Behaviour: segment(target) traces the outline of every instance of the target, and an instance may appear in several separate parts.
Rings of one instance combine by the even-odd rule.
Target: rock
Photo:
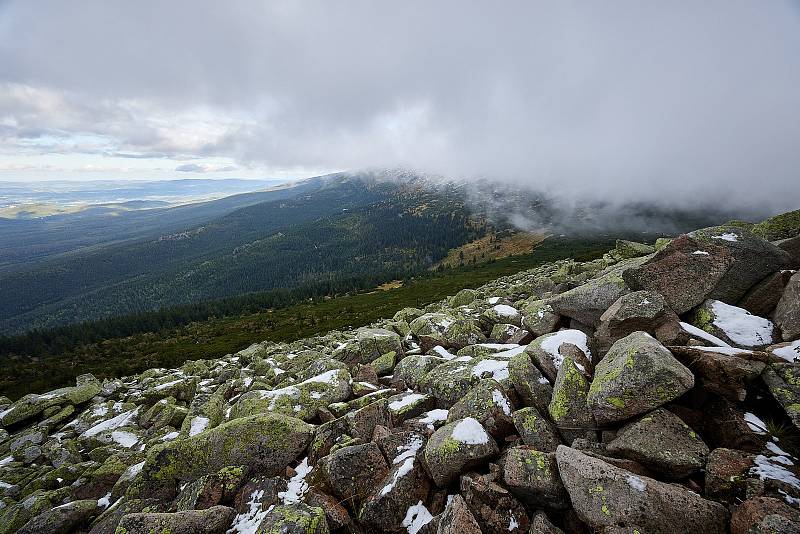
[[[677,359],[691,370],[696,378],[697,383],[707,390],[725,397],[731,400],[740,402],[745,400],[749,386],[759,378],[766,365],[761,359],[766,358],[765,354],[754,353],[746,350],[723,347],[693,347],[672,346],[667,347]]]
[[[324,511],[327,524],[330,530],[336,530],[344,528],[352,524],[352,520],[346,508],[340,504],[336,498],[332,496],[312,488],[305,496],[305,501],[309,506],[320,508]]]
[[[746,493],[746,485],[748,472],[753,465],[753,456],[737,450],[724,448],[716,448],[710,452],[706,463],[705,484],[706,496],[710,499],[728,504],[732,504],[744,500]]]
[[[436,533],[439,534],[482,534],[480,526],[472,514],[463,498],[460,494],[455,494],[447,505],[441,517]]]
[[[784,341],[792,341],[800,338],[800,271],[791,277],[784,290],[779,302],[776,306],[774,314],[775,321],[782,333],[782,337]]]
[[[473,321],[456,316],[439,313],[429,313],[419,317],[410,323],[411,330],[420,341],[423,351],[427,351],[434,346],[440,346],[451,349],[459,349],[465,346],[483,342],[485,337],[478,325]]]
[[[66,404],[81,405],[100,393],[102,389],[100,382],[91,374],[77,376],[76,386],[58,389],[42,395],[34,394],[26,395],[3,410],[0,416],[0,426],[8,427],[35,417],[51,407]]]
[[[597,530],[626,525],[636,525],[649,534],[681,532],[725,533],[727,529],[728,513],[722,505],[705,499],[684,488],[637,475],[565,446],[560,446],[556,453],[557,462],[562,481],[569,494],[573,507],[583,522]]]
[[[402,354],[403,349],[400,336],[395,332],[382,328],[366,328],[358,330],[358,337],[357,337],[362,359],[360,363],[364,363],[372,361],[388,353]]]
[[[638,462],[669,479],[682,479],[704,468],[709,449],[701,438],[678,417],[665,409],[659,408],[621,428],[614,439],[607,446],[607,450],[611,455],[624,457]]]
[[[348,427],[348,433],[354,438],[364,441],[370,441],[377,426],[389,426],[390,422],[390,415],[387,408],[387,399],[381,399],[357,410],[348,412],[345,416]]]
[[[291,416],[308,421],[314,418],[318,408],[346,400],[350,397],[351,390],[350,385],[351,376],[346,369],[333,369],[307,379],[299,383],[274,390],[252,390],[242,395],[233,406],[231,412],[231,417],[235,418],[267,413],[277,413]]]
[[[789,534],[800,534],[800,512],[778,499],[767,497],[756,497],[744,502],[733,510],[731,521],[731,534],[770,534],[774,533]]]
[[[797,210],[777,215],[753,226],[752,233],[770,241],[785,239],[800,235],[800,210]]]
[[[164,398],[172,397],[179,401],[190,402],[195,395],[198,381],[197,377],[187,377],[180,373],[164,376],[159,378],[156,383],[142,393],[147,402],[152,403]]]
[[[445,362],[445,359],[427,355],[411,355],[406,357],[397,364],[394,370],[393,383],[400,385],[402,387],[412,389],[418,389],[420,384],[427,374],[429,372],[437,366]]]
[[[420,383],[420,390],[433,396],[437,399],[437,406],[448,409],[467,393],[472,387],[483,379],[492,378],[502,383],[508,383],[509,375],[509,359],[485,357],[481,358],[474,358],[463,356],[444,363],[431,370]]]
[[[789,280],[788,272],[784,271],[780,271],[767,276],[758,283],[746,293],[744,297],[736,305],[745,309],[756,316],[767,317],[772,313],[778,303]]]
[[[532,333],[534,337],[538,337],[556,330],[561,318],[546,301],[540,300],[526,301],[521,308],[523,315],[522,323],[526,329]]]
[[[327,523],[325,514],[322,508],[312,507],[302,503],[298,503],[290,505],[280,505],[273,508],[267,513],[255,534],[329,534],[330,530]]]
[[[674,334],[679,328],[679,320],[677,316],[668,306],[663,296],[653,291],[636,291],[622,296],[609,307],[601,316],[595,335],[595,342],[601,355],[606,353],[614,342],[636,331],[644,331],[654,335],[663,343],[673,343]]]
[[[769,389],[774,398],[780,403],[796,428],[800,428],[800,363],[778,363],[767,366],[762,375],[763,380]]]
[[[645,413],[675,399],[693,387],[694,378],[691,372],[671,355],[667,349],[651,336],[643,332],[636,332],[617,341],[596,367],[595,374],[587,395],[587,404],[591,410],[597,423],[602,425],[620,421]]]
[[[706,300],[695,313],[693,324],[704,331],[723,340],[727,343],[741,348],[752,349],[762,348],[773,343],[775,336],[773,323],[767,319],[753,315],[745,309],[729,305],[717,300]]]
[[[569,499],[559,476],[555,453],[545,453],[528,446],[511,447],[505,452],[500,462],[503,470],[503,484],[528,507],[534,509],[544,508],[554,510],[563,510],[569,508]]]
[[[533,363],[528,353],[524,352],[515,356],[510,359],[508,368],[509,372],[509,379],[513,387],[525,406],[533,407],[542,412],[546,412],[552,396],[552,387],[549,380],[543,376],[539,370]]]
[[[462,472],[466,469],[477,466],[495,456],[499,451],[497,444],[478,421],[472,418],[467,418],[449,423],[434,432],[428,441],[425,448],[425,460],[432,479],[438,487],[444,487],[448,485]]]
[[[289,463],[297,459],[311,441],[313,427],[297,419],[277,414],[267,414],[236,419],[193,437],[157,445],[152,447],[142,468],[141,479],[129,488],[128,497],[135,498],[140,495],[173,494],[177,481],[190,481],[204,475],[215,473],[226,466],[244,466],[247,472],[261,473],[269,476],[281,473]]]
[[[522,327],[522,314],[515,308],[506,304],[496,304],[488,309],[483,313],[483,317],[490,325],[503,324],[510,324],[518,327]]]
[[[29,521],[16,532],[20,534],[69,533],[77,530],[86,523],[98,510],[97,500],[77,500],[69,503],[52,508],[38,515]]]
[[[398,426],[407,420],[417,417],[426,412],[436,407],[436,399],[430,395],[405,392],[388,398],[388,408],[391,419],[394,426]]]
[[[704,415],[702,433],[705,442],[712,448],[722,447],[755,453],[759,453],[766,444],[766,432],[760,428],[761,424],[749,424],[745,419],[745,412],[740,409],[737,404],[719,396],[703,406]]]
[[[197,510],[209,508],[227,502],[232,501],[243,481],[244,470],[240,467],[227,467],[214,474],[201,477],[185,486],[175,500],[175,507],[178,511]]]
[[[791,363],[800,363],[800,339],[793,342],[782,343],[771,346],[766,349],[774,361],[778,361],[782,360]]]
[[[557,431],[547,419],[543,417],[539,411],[533,407],[527,407],[516,411],[511,415],[516,429],[525,444],[531,446],[540,451],[547,452],[554,452],[561,441]]]
[[[518,333],[521,329],[521,328],[512,324],[498,323],[493,326],[489,338],[500,343],[506,343]]]
[[[489,379],[481,381],[471,389],[457,402],[450,408],[447,422],[451,422],[469,417],[476,419],[493,437],[498,438],[504,437],[513,431],[513,424],[512,417],[513,405],[506,394],[502,385],[494,380]]]
[[[373,441],[366,444],[344,447],[321,459],[319,465],[326,484],[339,499],[357,503],[363,502],[372,492],[376,490],[389,471],[387,464],[378,446]]]
[[[552,524],[545,514],[541,512],[535,514],[531,522],[531,529],[529,530],[529,534],[564,534],[562,530]]]
[[[132,534],[140,534],[182,532],[190,532],[200,534],[222,534],[226,532],[235,514],[234,509],[224,506],[216,506],[205,510],[197,511],[188,511],[173,513],[134,513],[123,516],[117,529],[117,533]]]
[[[391,374],[396,364],[396,357],[397,355],[395,351],[391,351],[373,360],[370,365],[372,366],[378,376],[385,376]]]
[[[588,347],[588,336],[582,331],[575,329],[566,329],[538,337],[527,346],[525,351],[533,362],[550,381],[554,383],[563,358],[562,347],[566,344],[574,345],[580,349],[583,354],[583,360],[591,362],[591,353]]]
[[[391,462],[391,469],[378,488],[365,502],[359,515],[359,520],[377,531],[388,532],[403,531],[403,525],[408,509],[421,501],[426,502],[431,483],[423,467],[422,456],[424,440],[421,435],[408,433],[401,445],[394,448]]]
[[[776,246],[785,251],[790,257],[790,263],[789,268],[797,270],[800,269],[800,235],[794,237],[781,240],[774,242]]]
[[[596,439],[596,424],[591,412],[587,406],[587,395],[590,387],[589,382],[571,357],[565,357],[560,366],[553,390],[553,397],[548,408],[548,412],[555,426],[566,441],[570,443],[576,438],[585,437],[591,440]]]
[[[473,303],[478,297],[478,292],[473,289],[466,288],[461,290],[449,299],[450,306],[456,308],[460,306],[465,306]]]
[[[625,271],[639,267],[649,258],[645,257],[625,260],[602,272],[598,276],[575,288],[546,300],[555,313],[574,319],[591,326],[596,326],[599,322],[601,316],[619,297],[631,291],[622,276]]]
[[[486,475],[480,476],[471,474],[461,476],[460,490],[466,504],[484,532],[497,534],[510,532],[522,533],[526,532],[529,526],[529,518],[522,504],[505,488],[494,481],[494,475]]]

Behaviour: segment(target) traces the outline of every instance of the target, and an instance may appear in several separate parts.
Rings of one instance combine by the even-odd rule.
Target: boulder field
[[[89,374],[77,377],[76,385],[11,401],[0,397],[0,532],[121,534],[232,533],[399,533],[420,534],[527,533],[800,533],[800,272],[800,214],[793,212],[753,225],[739,223],[703,229],[650,245],[623,241],[597,261],[556,261],[467,290],[420,309],[407,308],[376,324],[350,331],[336,331],[290,343],[262,342],[221,358],[186,362],[180,369],[158,369],[102,382]]]

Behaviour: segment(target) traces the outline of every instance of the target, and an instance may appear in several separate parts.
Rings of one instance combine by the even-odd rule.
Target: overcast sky
[[[554,2],[401,1],[292,1],[0,0],[0,179],[235,177],[286,177],[368,167],[403,167],[455,177],[489,177],[572,194],[609,198],[666,199],[684,202],[706,199],[737,203],[770,202],[791,208],[800,205],[800,3],[779,0]]]

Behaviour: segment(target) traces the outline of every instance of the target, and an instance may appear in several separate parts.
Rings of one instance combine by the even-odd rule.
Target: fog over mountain
[[[687,207],[705,204],[774,210],[796,208],[800,193],[800,90],[800,9],[797,2],[726,1],[651,3],[619,1],[593,4],[572,2],[331,2],[87,1],[82,3],[13,1],[0,3],[0,174],[5,178],[55,177],[84,168],[110,176],[138,172],[252,172],[262,177],[325,170],[400,167],[457,178],[488,178],[543,191],[563,198],[613,202],[656,202]]]

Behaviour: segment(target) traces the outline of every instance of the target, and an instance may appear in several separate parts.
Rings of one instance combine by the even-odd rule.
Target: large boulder
[[[683,314],[709,298],[730,302],[738,302],[758,281],[790,264],[789,255],[778,247],[743,228],[735,226],[722,226],[703,229],[679,237],[641,266],[627,270],[622,276],[631,288],[652,290],[663,295],[671,309],[678,314]]]
[[[669,349],[678,360],[685,365],[694,373],[697,383],[707,390],[732,400],[741,402],[746,399],[750,385],[758,379],[766,366],[766,354],[728,347],[706,347],[670,346]]]
[[[483,379],[491,378],[504,384],[509,383],[509,358],[476,357],[462,356],[441,364],[426,374],[420,383],[419,389],[435,397],[439,406],[445,408],[449,408],[461,398],[475,385]]]
[[[479,421],[490,434],[496,438],[501,438],[511,433],[513,428],[512,413],[514,408],[502,385],[493,379],[487,379],[480,382],[466,393],[460,400],[449,409],[448,422],[471,417]]]
[[[669,402],[682,395],[694,386],[694,375],[682,364],[660,343],[646,332],[636,332],[617,341],[595,368],[595,375],[588,392],[587,403],[592,412],[597,423],[602,425],[624,420],[649,411]]]
[[[428,313],[417,318],[410,323],[411,332],[419,339],[424,352],[435,346],[440,346],[453,349],[459,349],[465,346],[483,342],[486,338],[477,323],[471,320],[460,316],[441,313]]]
[[[769,241],[776,241],[791,238],[800,234],[800,210],[793,211],[784,213],[774,216],[759,223],[753,226],[752,231],[755,234]]]
[[[231,417],[235,418],[267,413],[277,413],[287,415],[308,421],[316,415],[317,409],[333,403],[347,400],[351,395],[350,374],[346,369],[332,369],[321,374],[314,376],[296,384],[273,390],[252,390],[242,395],[233,406],[231,412]]]
[[[298,419],[278,414],[266,414],[236,419],[193,437],[156,445],[150,449],[141,471],[141,476],[128,490],[128,496],[132,498],[143,496],[149,497],[158,494],[171,497],[178,482],[192,481],[201,476],[214,473],[227,466],[242,466],[249,472],[271,475],[281,474],[287,465],[298,458],[311,441],[314,427]]]
[[[27,420],[40,414],[50,407],[67,404],[78,405],[85,403],[101,392],[102,388],[100,382],[91,374],[77,376],[76,386],[61,388],[45,394],[30,394],[26,395],[3,410],[0,414],[0,427],[8,427]]]
[[[325,513],[322,508],[309,506],[302,503],[295,503],[290,505],[280,505],[270,509],[257,529],[255,534],[326,534],[330,532]]]
[[[326,484],[339,499],[354,503],[363,502],[372,492],[376,490],[389,471],[384,457],[378,445],[372,442],[359,445],[354,445],[341,448],[320,460],[320,470]]]
[[[775,321],[782,333],[782,337],[784,341],[792,341],[800,338],[800,271],[791,277],[785,288],[780,300],[775,309],[774,315]]]
[[[565,357],[559,368],[558,374],[553,389],[553,396],[548,408],[548,412],[553,422],[568,444],[580,436],[593,440],[596,434],[596,424],[591,412],[587,406],[587,396],[590,385],[588,380],[576,363],[571,357]]]
[[[796,428],[800,429],[800,363],[777,363],[767,366],[762,375],[763,380],[769,389],[774,398],[780,403]]]
[[[425,448],[425,460],[432,479],[438,487],[446,487],[466,469],[479,465],[497,455],[499,451],[497,444],[479,422],[473,418],[467,418],[449,423],[435,431],[428,441]]]
[[[560,446],[556,453],[560,475],[576,513],[590,527],[602,531],[609,529],[634,525],[649,534],[684,532],[723,533],[727,531],[728,512],[723,505],[704,499],[697,494],[680,486],[660,482],[651,478],[640,476],[568,447]]]
[[[29,521],[21,528],[17,532],[21,534],[64,533],[80,530],[81,526],[85,525],[91,517],[97,513],[99,507],[97,500],[78,500],[59,506],[54,507],[38,515]]]
[[[528,353],[524,352],[512,357],[509,362],[509,379],[514,389],[524,405],[535,408],[541,412],[546,412],[552,396],[552,387],[550,381],[542,375],[538,368],[534,365]]]
[[[547,452],[554,452],[561,441],[558,432],[547,419],[543,417],[539,411],[533,407],[527,407],[516,411],[511,415],[517,432],[524,443],[540,451]]]
[[[402,354],[402,347],[401,338],[397,333],[387,329],[381,328],[365,328],[359,330],[357,337],[361,355],[361,363],[365,363],[370,362],[383,355],[392,352],[396,354]]]
[[[588,335],[582,331],[575,329],[566,329],[543,335],[535,339],[525,348],[525,352],[546,377],[551,381],[555,381],[558,372],[564,358],[562,347],[567,344],[575,345],[583,354],[581,360],[588,364],[591,360],[591,352],[588,346]]]
[[[529,518],[524,507],[509,490],[497,483],[495,474],[479,476],[473,473],[462,475],[460,482],[460,489],[465,501],[473,516],[480,525],[482,532],[522,534],[527,532],[529,524]]]
[[[699,436],[678,417],[665,409],[660,408],[624,426],[607,446],[608,453],[639,462],[655,472],[672,479],[684,478],[702,469],[705,464],[709,449]]]
[[[602,314],[594,337],[597,350],[604,355],[614,342],[636,331],[644,331],[652,334],[663,343],[674,343],[675,333],[679,331],[679,318],[668,306],[663,296],[653,291],[636,291],[622,296]]]
[[[598,276],[575,288],[555,296],[547,300],[554,313],[574,319],[586,325],[595,326],[599,323],[601,315],[620,297],[630,291],[622,275],[627,270],[635,269],[643,264],[649,256],[625,260],[601,272]]]
[[[196,510],[172,513],[135,513],[123,516],[116,531],[126,534],[140,534],[182,532],[190,532],[200,534],[222,534],[226,532],[233,519],[235,512],[232,508],[221,506],[217,506],[203,510],[197,511]]]
[[[481,534],[481,530],[480,526],[470,511],[462,496],[457,493],[447,504],[439,522],[436,534]]]
[[[536,337],[554,331],[560,321],[560,316],[555,312],[550,304],[543,300],[526,301],[520,309],[523,314],[522,325]]]
[[[501,465],[503,472],[503,482],[506,487],[525,504],[534,509],[542,508],[561,510],[568,508],[569,502],[566,492],[559,476],[555,453],[545,453],[528,446],[519,446],[508,449],[501,459]]]

